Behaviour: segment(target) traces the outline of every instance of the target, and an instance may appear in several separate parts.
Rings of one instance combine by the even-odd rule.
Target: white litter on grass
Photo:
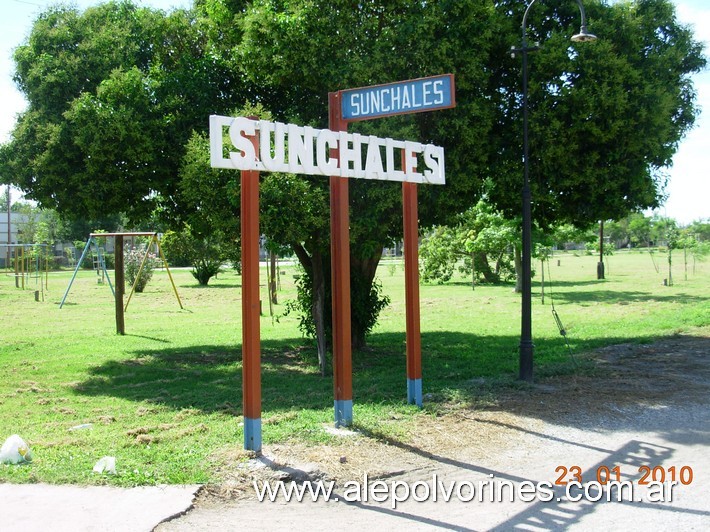
[[[262,469],[268,467],[272,467],[275,462],[275,458],[262,454],[250,459],[246,462],[245,467],[251,470]]]
[[[93,427],[93,424],[91,423],[85,423],[87,424],[82,424],[74,426],[69,428],[70,431],[86,429]]]
[[[99,474],[104,473],[116,474],[116,461],[115,457],[109,456],[105,456],[99,459],[93,468],[94,472]]]
[[[338,427],[334,427],[330,425],[324,425],[325,431],[329,434],[337,436],[350,437],[359,435],[358,431],[354,431]]]
[[[28,444],[17,434],[14,434],[7,438],[0,449],[0,463],[18,464],[32,461],[32,453]]]

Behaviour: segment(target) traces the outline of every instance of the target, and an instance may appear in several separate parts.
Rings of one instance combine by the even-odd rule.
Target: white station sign
[[[435,145],[341,132],[247,118],[212,115],[210,119],[210,144],[211,166],[215,168],[289,173],[432,184],[445,184],[444,149]],[[259,135],[259,154],[255,149],[250,138]],[[336,157],[331,154],[334,149],[338,150]]]

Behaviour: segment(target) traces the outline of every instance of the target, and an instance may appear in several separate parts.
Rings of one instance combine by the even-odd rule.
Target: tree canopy
[[[75,8],[63,6],[52,7],[39,15],[27,40],[15,50],[16,73],[15,80],[28,101],[28,108],[19,118],[10,144],[3,146],[0,158],[5,178],[23,189],[29,198],[72,217],[97,217],[106,213],[126,213],[134,222],[147,218],[161,201],[176,210],[177,175],[185,145],[194,129],[203,129],[207,112],[224,109],[236,77],[226,74],[216,57],[209,55],[204,36],[190,12],[176,11],[166,14],[160,11],[137,7],[129,1],[116,1],[79,11]]]

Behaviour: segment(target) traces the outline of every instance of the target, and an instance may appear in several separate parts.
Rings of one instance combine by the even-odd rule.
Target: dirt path
[[[264,449],[266,459],[279,464],[280,471],[262,467],[236,477],[234,484],[204,491],[191,512],[159,526],[157,530],[234,530],[252,526],[270,530],[303,526],[315,529],[361,529],[373,525],[380,529],[506,530],[510,529],[543,530],[600,528],[705,530],[710,519],[710,410],[710,337],[706,336],[679,336],[648,345],[619,345],[595,351],[579,359],[587,365],[591,359],[596,370],[577,375],[542,379],[532,387],[501,392],[488,404],[453,408],[436,417],[422,419],[415,436],[405,442],[380,439],[362,435],[344,436],[342,445],[313,448],[275,447]],[[631,480],[637,496],[649,496],[648,488],[639,485],[645,466],[679,480],[682,467],[686,484],[674,486],[672,502],[568,502],[562,486],[552,486],[556,479],[572,480],[577,466],[586,484],[618,466],[621,480]],[[251,485],[252,478],[334,480],[339,502],[284,502],[259,502]],[[393,506],[392,497],[379,504],[371,499],[352,502],[351,480],[364,483],[366,474],[370,483],[379,478],[389,486],[399,485],[399,495],[418,484],[414,495],[424,499],[425,491],[440,482],[444,489],[437,501],[408,499]],[[549,502],[520,500],[520,489],[528,485],[550,484]],[[504,486],[505,502],[491,502],[487,499],[462,502],[471,496],[470,485],[489,496],[491,486]],[[454,485],[452,501],[444,503],[442,493]],[[517,494],[513,503],[506,498],[512,489]],[[694,475],[687,484],[690,467]]]

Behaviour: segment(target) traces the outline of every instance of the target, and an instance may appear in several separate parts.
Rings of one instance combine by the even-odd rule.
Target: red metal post
[[[422,373],[421,350],[420,319],[419,279],[418,270],[418,218],[417,183],[402,182],[404,242],[406,315],[406,351],[407,389],[408,403],[422,407]],[[405,155],[403,151],[402,157],[403,167],[405,163]],[[407,169],[402,167],[406,174]]]
[[[349,217],[349,196],[348,179],[338,176],[330,176],[331,267],[332,273],[332,310],[335,425],[352,425],[352,372],[350,274]],[[346,131],[348,122],[341,117],[340,93],[329,93],[329,128],[333,131]],[[331,157],[338,157],[338,150],[332,150]]]
[[[242,256],[242,351],[243,383],[244,449],[260,452],[262,447],[261,426],[261,379],[260,356],[260,308],[259,285],[259,171],[241,171],[241,234]],[[258,135],[251,139],[255,149],[255,153],[259,154]]]

